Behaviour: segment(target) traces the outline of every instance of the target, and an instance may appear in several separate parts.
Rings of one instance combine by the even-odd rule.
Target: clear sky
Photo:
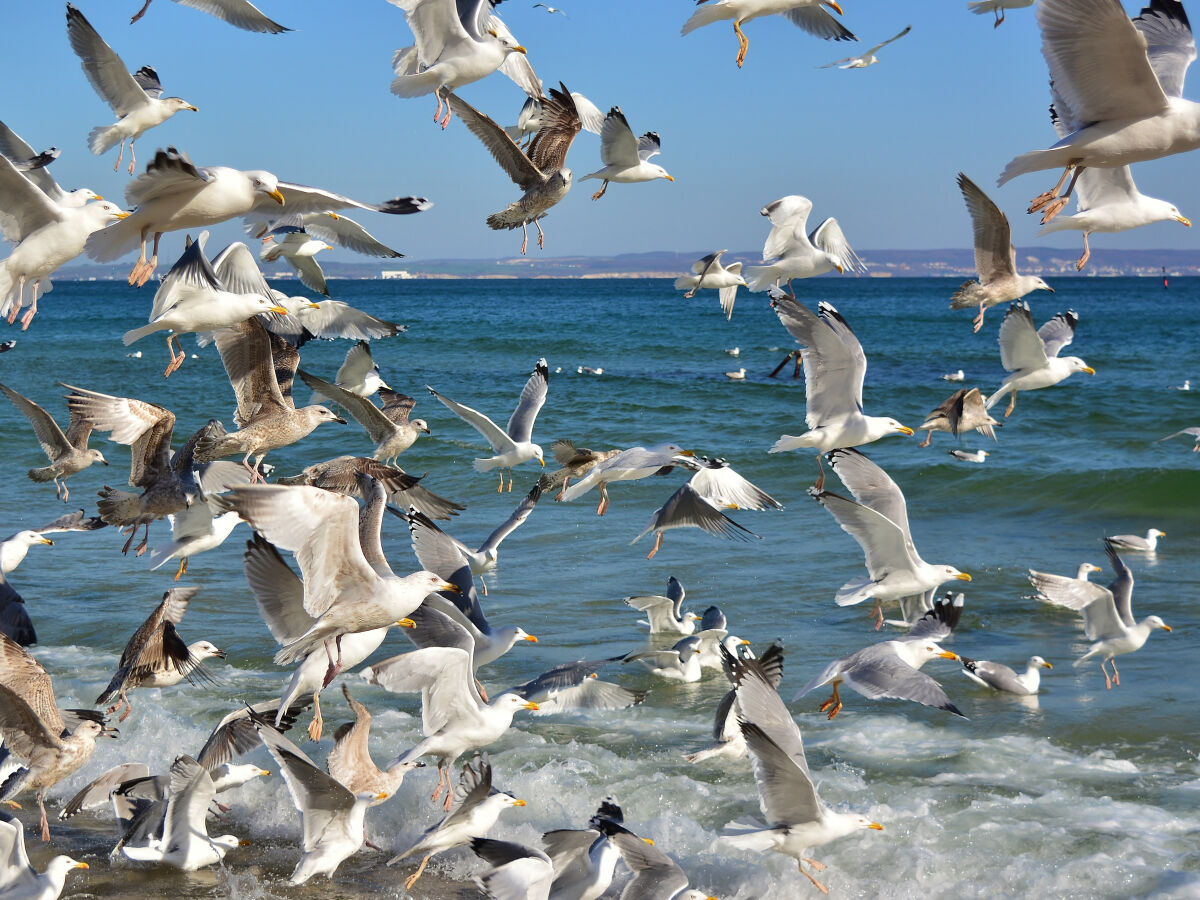
[[[1047,115],[1047,75],[1033,9],[1012,10],[1002,27],[968,12],[965,0],[844,0],[844,23],[861,42],[822,42],[775,15],[745,25],[751,48],[744,68],[735,68],[736,39],[726,21],[682,37],[679,29],[695,7],[691,0],[560,0],[568,18],[533,8],[531,0],[507,0],[496,10],[523,44],[541,79],[582,92],[602,108],[620,104],[635,132],[658,130],[663,144],[659,161],[677,181],[613,186],[599,202],[589,199],[598,182],[580,182],[544,222],[547,256],[760,248],[768,228],[758,209],[782,195],[800,193],[814,200],[813,223],[834,214],[855,248],[960,248],[970,244],[970,224],[954,179],[960,168],[991,194],[1013,223],[1015,243],[1078,247],[1078,233],[1036,238],[1036,218],[1023,213],[1030,197],[1051,186],[1057,174],[1029,175],[996,190],[995,178],[1009,157],[1054,143]],[[156,0],[141,22],[129,23],[141,0],[78,0],[77,5],[129,66],[155,65],[168,95],[183,96],[201,110],[181,113],[139,141],[139,171],[157,146],[177,145],[199,164],[269,169],[285,180],[317,185],[372,202],[407,193],[428,196],[436,207],[417,216],[392,217],[366,212],[357,217],[371,232],[413,258],[514,256],[521,235],[488,230],[483,219],[518,197],[519,191],[457,118],[444,133],[432,121],[434,98],[401,99],[390,93],[392,52],[413,42],[401,10],[381,0],[260,0],[262,10],[295,31],[275,36],[248,33],[167,0]],[[65,36],[65,2],[4,4],[8,93],[0,117],[34,146],[63,149],[52,170],[64,187],[88,186],[120,199],[130,177],[112,172],[115,151],[97,159],[85,146],[88,129],[114,119],[86,81]],[[1140,190],[1175,202],[1184,214],[1200,221],[1200,184],[1195,153],[1134,167]],[[525,95],[498,72],[460,91],[464,98],[503,124],[513,124]],[[1164,223],[1092,242],[1097,255],[1104,247],[1197,247],[1199,230]],[[913,32],[881,51],[879,65],[852,71],[815,68],[891,37],[909,23]],[[598,137],[583,132],[567,159],[577,178],[600,167]],[[165,239],[162,255],[168,264],[182,251],[182,236]],[[241,232],[228,226],[213,236],[215,248]],[[337,259],[364,260],[339,250]]]

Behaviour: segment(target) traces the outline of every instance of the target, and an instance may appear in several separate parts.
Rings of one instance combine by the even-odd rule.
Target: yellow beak
[[[1162,627],[1164,631],[1170,632],[1174,629],[1164,623]]]
[[[46,538],[44,536],[40,538],[39,542],[46,545],[53,545],[53,540]]]
[[[275,313],[282,315],[288,315],[288,310],[281,306],[276,305],[268,307],[269,310]]]
[[[448,591],[452,593],[461,593],[461,589],[457,585],[447,582],[443,582],[438,588],[439,591]]]
[[[1183,216],[1177,216],[1176,220],[1187,227],[1191,227],[1192,224],[1190,220]]]
[[[118,219],[123,219],[129,217],[131,213],[123,211],[115,214]]]
[[[956,660],[960,658],[956,653],[949,651],[944,651],[936,655],[942,658]]]
[[[529,642],[536,643],[538,642],[538,639],[535,635],[527,634],[523,639]]]
[[[884,830],[884,826],[879,823],[871,822],[867,827],[873,830],[880,830],[880,831]]]
[[[520,799],[516,799],[512,802],[514,806],[524,807],[527,806],[526,801]]]
[[[73,867],[81,869],[86,869],[90,868],[87,862],[80,861],[75,863]]]
[[[396,621],[395,626],[414,629],[417,627],[415,621],[410,618],[405,617]]]
[[[1081,370],[1090,375],[1094,375],[1095,371],[1092,367],[1086,366]]]
[[[385,791],[381,791],[376,794],[376,799],[381,801],[386,799],[391,795]]]
[[[271,197],[280,205],[285,205],[285,199],[281,192],[277,189],[274,189],[267,194]]]
[[[971,582],[972,578],[968,573],[960,573],[955,576],[956,579]]]
[[[664,176],[666,180],[673,182],[675,181],[674,177],[668,174]]]
[[[912,436],[914,433],[913,429],[906,426],[899,426],[897,429],[898,432],[903,434],[907,436]]]
[[[192,111],[198,111],[198,107],[189,104],[185,108]]]
[[[523,708],[536,711],[540,709],[539,705],[535,702],[530,701],[523,705]]]
[[[1054,667],[1047,661],[1043,661],[1042,666],[1044,668],[1051,669]]]

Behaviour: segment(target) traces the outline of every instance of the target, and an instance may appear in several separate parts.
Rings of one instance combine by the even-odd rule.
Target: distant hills
[[[672,277],[690,270],[691,264],[705,252],[685,253],[654,251],[610,256],[534,256],[491,259],[412,259],[322,263],[328,278],[378,279],[384,270],[402,270],[416,278],[593,278]],[[966,249],[944,249],[936,250],[870,250],[858,252],[869,268],[869,277],[974,277],[973,251]],[[1158,276],[1164,270],[1171,276],[1200,275],[1200,250],[1135,250],[1106,248],[1094,241],[1092,258],[1083,276]],[[1026,247],[1017,249],[1018,268],[1024,273],[1060,276],[1077,274],[1074,265],[1082,247],[1074,248]],[[123,279],[128,272],[128,263],[101,265],[86,262],[60,270],[59,279]],[[726,252],[724,262],[742,259],[748,266],[758,263],[761,251]],[[280,262],[265,272],[270,277],[290,277],[290,269]]]

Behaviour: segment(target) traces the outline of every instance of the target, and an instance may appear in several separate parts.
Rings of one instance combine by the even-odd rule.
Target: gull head
[[[1028,660],[1028,665],[1035,668],[1042,668],[1051,669],[1054,667],[1042,657],[1035,655]]]
[[[1042,290],[1054,293],[1054,289],[1047,284],[1041,277],[1033,277],[1031,290]]]
[[[425,420],[421,419],[410,420],[412,427],[427,434],[432,434]]]
[[[968,582],[972,581],[972,577],[968,574],[961,571],[951,566],[941,566],[942,573],[946,576],[946,579],[956,579]]]
[[[941,658],[955,660],[959,660],[959,655],[953,652],[945,650],[935,643],[931,642],[920,647],[918,651],[919,655],[927,659]]]
[[[244,173],[249,180],[253,191],[267,195],[281,205],[285,205],[285,198],[278,188],[278,178],[272,173],[261,170],[252,170]]]
[[[824,5],[835,11],[839,15],[843,15],[843,11],[839,4],[834,0],[821,0],[821,5]]]
[[[174,113],[182,110],[198,111],[198,108],[187,101],[179,97],[166,97],[162,102],[168,106]]]
[[[502,34],[494,29],[492,29],[487,32],[494,38],[504,51],[506,56],[514,52],[523,54],[527,54],[527,49],[523,46],[519,44],[511,34]]]
[[[540,445],[532,444],[533,457],[538,461],[540,466],[544,467],[545,466],[543,450]]]
[[[663,167],[656,165],[648,165],[647,167],[656,179],[665,179],[672,182],[675,180]]]
[[[88,457],[94,462],[98,462],[107,466],[108,464],[105,458],[100,450],[91,448],[87,450]]]
[[[1150,205],[1154,221],[1175,221],[1187,227],[1191,227],[1191,221],[1181,213],[1174,204],[1152,198],[1144,198],[1142,202]]]
[[[514,641],[522,640],[533,643],[538,643],[538,638],[534,635],[528,633],[519,627],[515,627],[513,630],[515,636]]]
[[[1145,625],[1152,629],[1160,629],[1168,632],[1172,632],[1172,628],[1166,624],[1158,615],[1153,615],[1146,618],[1143,623]]]
[[[896,420],[891,418],[885,418],[884,423],[887,427],[887,433],[898,433],[907,436],[912,436],[914,433],[913,429],[902,424]]]
[[[1086,362],[1078,357],[1073,356],[1065,358],[1071,373],[1079,372],[1083,372],[1091,375],[1095,375],[1095,370],[1086,364]]]
[[[10,539],[29,547],[40,544],[47,545],[53,545],[53,541],[38,532],[30,530],[20,531]]]
[[[1160,537],[1165,537],[1166,533],[1162,531],[1155,528],[1151,528],[1148,532],[1148,538],[1152,539]]]
[[[108,201],[89,204],[85,208],[89,214],[96,217],[105,225],[110,224],[114,221],[128,217],[130,213],[123,210],[118,205]]]
[[[884,825],[873,821],[864,816],[856,815],[853,824],[858,828],[874,830],[880,831],[884,830]]]
[[[188,650],[190,656],[197,662],[209,658],[218,658],[225,659],[226,653],[208,641],[200,641],[193,644],[189,645]]]
[[[318,423],[324,421],[336,422],[342,424],[347,424],[346,420],[324,406],[317,406],[315,409],[317,413]]]

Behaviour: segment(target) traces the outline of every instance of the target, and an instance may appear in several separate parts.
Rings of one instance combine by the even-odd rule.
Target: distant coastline
[[[591,257],[510,257],[495,259],[404,259],[402,268],[393,261],[349,262],[321,260],[327,278],[380,279],[400,268],[412,279],[623,278],[673,278],[689,270],[693,262],[707,251],[699,250],[691,254],[664,251]],[[1018,247],[1018,266],[1022,272],[1054,277],[1159,276],[1200,276],[1200,250],[1143,250],[1113,249],[1094,246],[1091,262],[1083,273],[1077,273],[1074,265],[1081,248]],[[975,276],[972,250],[956,249],[931,250],[868,250],[858,252],[870,270],[866,276],[831,275],[822,277],[935,277],[970,278]],[[84,263],[60,269],[56,280],[124,280],[129,265]],[[760,251],[726,252],[724,261],[742,260],[748,266],[760,261]],[[293,278],[292,270],[277,264],[265,272],[269,279]]]

